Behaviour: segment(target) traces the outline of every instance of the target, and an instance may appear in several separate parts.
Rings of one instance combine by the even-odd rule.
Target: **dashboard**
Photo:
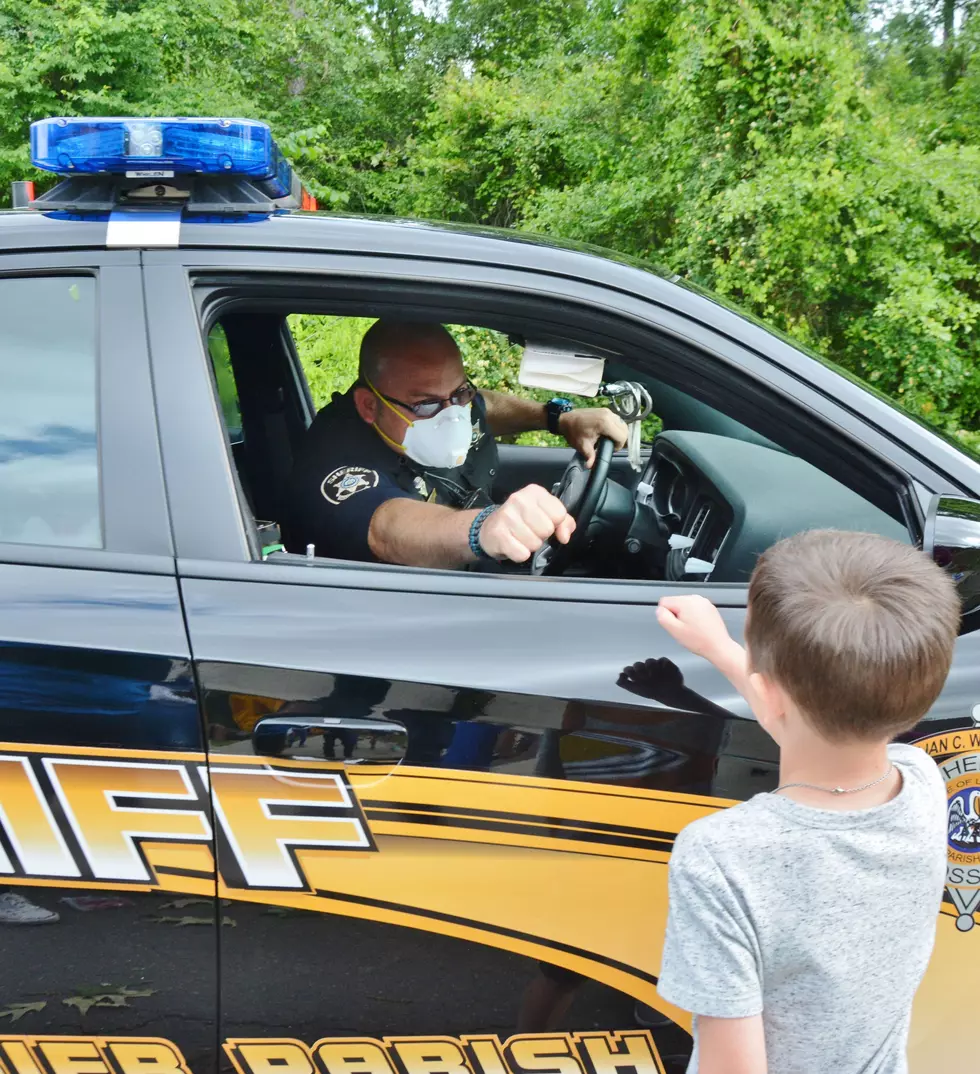
[[[710,433],[671,430],[660,434],[633,492],[635,511],[626,546],[648,560],[651,574],[674,581],[746,582],[760,553],[781,538],[811,528],[832,528],[876,532],[907,543],[910,537],[904,525],[816,467],[777,448]]]

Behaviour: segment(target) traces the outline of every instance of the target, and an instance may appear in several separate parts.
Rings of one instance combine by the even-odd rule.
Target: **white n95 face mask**
[[[451,405],[438,412],[434,417],[412,422],[406,431],[402,445],[406,455],[421,466],[438,469],[453,468],[462,465],[467,456],[472,438],[471,403],[465,406]]]
[[[401,448],[408,457],[423,467],[438,469],[448,469],[460,466],[466,459],[473,436],[471,411],[472,405],[449,405],[430,418],[411,421],[402,414],[365,378],[367,385],[380,401],[408,424],[403,440],[400,445],[391,440],[375,422],[374,427],[380,436],[395,449]]]

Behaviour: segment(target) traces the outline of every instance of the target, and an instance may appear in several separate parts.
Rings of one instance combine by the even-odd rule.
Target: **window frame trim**
[[[91,556],[112,560],[116,555],[144,557],[149,573],[158,573],[160,557],[173,557],[173,543],[165,496],[147,349],[140,253],[136,251],[63,250],[33,253],[0,254],[0,282],[7,279],[91,277],[95,287],[95,387],[100,546],[88,546],[0,542],[0,561],[84,566],[93,562]]]
[[[784,409],[806,413],[822,427],[821,432],[825,434],[830,423],[819,409],[802,401],[764,381],[744,376],[744,372],[721,351],[713,351],[685,340],[679,345],[680,355],[673,356],[682,365],[697,366],[703,363],[723,370],[722,377],[733,379],[735,383],[726,385],[721,392],[711,376],[705,379],[705,394],[708,405],[725,412],[723,406],[734,390],[751,410],[753,403],[749,397],[762,394],[779,401]],[[873,478],[880,492],[885,482],[889,483],[897,499],[903,522],[912,536],[917,540],[921,537],[924,518],[917,501],[910,493],[910,475],[878,451],[868,450],[861,455],[862,461],[857,464],[849,463],[852,470],[866,479],[872,470],[884,471]],[[220,284],[205,280],[192,283],[196,306],[203,325],[209,332],[226,310],[235,310],[240,306],[250,310],[255,308],[254,298],[221,296],[215,299],[214,292],[228,285],[223,278]],[[660,334],[663,347],[670,343],[670,336],[653,327],[646,321],[641,321],[639,328],[632,327],[645,335]],[[303,377],[295,347],[289,347],[286,356],[291,365],[294,378]],[[812,465],[827,472],[826,465],[809,457],[804,449],[791,449],[791,453],[798,454]],[[825,435],[804,437],[799,438],[811,446],[819,442],[818,453],[822,453]],[[622,320],[593,301],[591,305],[594,313],[615,320]],[[836,434],[837,440],[854,440],[847,430],[839,427]],[[350,296],[337,294],[333,299],[333,304],[341,304],[344,300],[351,302]],[[665,369],[658,369],[655,375],[669,381],[670,373]],[[280,316],[276,302],[270,302],[270,316]],[[439,316],[445,323],[467,323],[463,321]],[[397,316],[404,304],[404,300],[394,304]],[[698,376],[701,372],[698,368],[688,369],[689,375]],[[254,537],[250,521],[245,518],[250,537]],[[340,292],[345,281],[334,285],[335,292]],[[326,307],[331,305],[330,296],[321,300]],[[840,460],[840,452],[829,452],[836,460]],[[535,296],[538,301],[547,302],[546,296]],[[852,491],[869,498],[852,485]],[[441,314],[446,310],[438,305],[435,309]],[[332,308],[326,316],[337,316]],[[411,304],[413,308],[420,308],[417,301]],[[866,428],[864,422],[859,422],[863,432]],[[417,287],[417,283],[411,282],[406,286]],[[620,330],[628,331],[625,322]],[[687,390],[678,383],[675,388]],[[749,420],[740,416],[736,420],[742,421]],[[288,314],[282,313],[284,323]],[[289,297],[295,300],[292,290]]]
[[[386,282],[416,287],[445,285],[499,294],[527,293],[527,284],[534,282],[533,298],[561,299],[639,324],[647,332],[677,337],[691,349],[758,382],[760,390],[788,397],[793,406],[813,412],[821,425],[834,425],[853,442],[856,427],[865,435],[863,448],[910,487],[914,481],[927,487],[949,488],[952,481],[891,440],[885,432],[848,411],[846,404],[827,399],[824,392],[702,323],[695,332],[690,320],[676,317],[640,296],[626,296],[599,286],[566,280],[557,281],[539,273],[459,264],[432,265],[398,258],[377,259],[355,255],[312,255],[250,251],[250,264],[243,268],[241,253],[215,251],[203,256],[190,250],[181,258],[168,251],[152,264],[160,284],[169,275],[171,287],[179,287],[190,301],[201,366],[209,365],[198,297],[198,280],[209,275],[255,283],[278,277],[306,276],[312,288],[354,281],[382,295]],[[363,569],[320,559],[317,584],[417,591],[472,592],[475,585],[486,595],[504,595],[504,586],[525,585],[528,580],[434,571],[383,565],[363,565]],[[247,524],[237,495],[233,496],[240,529],[234,537],[237,555],[200,539],[188,539],[186,528],[177,523],[181,570],[195,577],[247,577],[258,580],[249,566],[268,571],[274,565],[250,562]],[[635,602],[648,603],[657,588],[675,589],[672,583],[629,581],[611,584],[600,580],[569,579],[577,584],[543,587],[527,597],[557,599],[635,601],[626,595],[630,587],[642,589]],[[726,604],[743,604],[745,586],[732,583],[717,586]],[[226,471],[231,465],[219,415],[215,413]],[[275,567],[277,581],[291,583],[294,566]],[[919,498],[909,495],[909,511],[921,522]],[[230,491],[235,483],[226,472],[221,479]],[[594,596],[587,596],[583,587],[589,587]]]

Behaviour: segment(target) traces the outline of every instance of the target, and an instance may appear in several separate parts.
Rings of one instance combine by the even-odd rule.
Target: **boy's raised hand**
[[[695,654],[708,660],[726,676],[754,709],[756,703],[750,679],[746,650],[732,639],[720,614],[713,604],[701,595],[660,598],[657,611],[658,622],[677,642]]]
[[[721,615],[712,603],[701,595],[663,597],[659,600],[657,612],[658,622],[677,642],[692,652],[716,664],[728,653],[733,643]]]

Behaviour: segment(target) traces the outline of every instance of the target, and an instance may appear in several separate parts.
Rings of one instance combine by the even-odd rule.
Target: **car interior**
[[[204,305],[203,329],[243,505],[255,556],[283,562],[303,559],[276,547],[286,481],[295,455],[323,397],[313,400],[308,373],[314,362],[292,330],[299,314],[308,327],[312,318],[397,316],[403,319],[438,320],[454,331],[478,328],[499,353],[520,354],[527,339],[544,340],[552,349],[603,358],[602,385],[639,385],[649,393],[653,413],[645,424],[639,472],[606,440],[591,471],[568,446],[503,443],[493,493],[496,503],[532,481],[556,492],[578,522],[569,546],[545,546],[527,563],[489,567],[513,575],[745,584],[759,554],[782,536],[817,527],[873,531],[909,542],[915,523],[902,482],[842,443],[786,401],[747,383],[725,382],[732,374],[674,341],[652,335],[628,343],[603,333],[599,317],[580,330],[566,308],[559,332],[554,310],[536,319],[521,311],[393,304],[390,299],[337,302],[271,295],[231,298],[225,290],[221,301]],[[356,348],[352,349],[349,382],[333,386],[344,391],[356,377]],[[601,396],[573,401],[578,405],[611,405]],[[466,370],[479,388],[479,371]],[[545,400],[552,394],[538,390],[533,397]]]

